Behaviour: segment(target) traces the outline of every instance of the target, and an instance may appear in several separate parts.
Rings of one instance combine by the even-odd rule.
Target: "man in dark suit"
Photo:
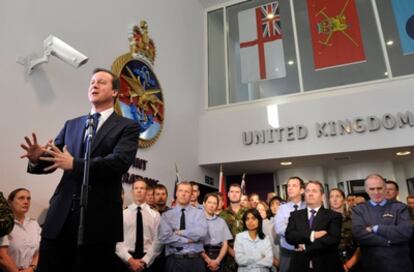
[[[286,239],[289,244],[295,245],[295,250],[292,256],[291,266],[289,271],[294,272],[305,272],[309,271],[320,272],[337,272],[344,271],[338,253],[338,246],[340,242],[341,228],[342,221],[341,214],[330,210],[323,207],[324,187],[319,181],[310,181],[305,188],[305,201],[308,208],[300,210],[291,213],[286,231]]]
[[[20,145],[26,152],[22,157],[27,157],[29,161],[28,172],[38,174],[50,173],[57,169],[63,169],[63,175],[51,199],[48,213],[43,226],[40,249],[39,272],[72,271],[113,271],[112,267],[115,260],[115,243],[123,240],[123,225],[121,192],[122,188],[121,179],[123,173],[127,172],[136,155],[139,136],[138,125],[131,120],[118,116],[114,111],[114,102],[119,90],[119,79],[107,69],[95,69],[89,87],[88,96],[92,106],[90,114],[95,120],[94,135],[91,146],[91,152],[88,203],[86,211],[86,217],[84,235],[84,243],[81,247],[77,247],[77,237],[80,214],[79,200],[84,171],[84,156],[87,115],[67,121],[54,142],[50,141],[44,146],[37,143],[36,134],[32,133],[32,138],[25,137],[26,144]]]

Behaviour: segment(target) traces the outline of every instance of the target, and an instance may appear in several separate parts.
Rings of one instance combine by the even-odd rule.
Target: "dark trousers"
[[[77,244],[77,231],[79,219],[79,213],[75,212],[71,212],[68,217],[63,227],[61,232],[56,239],[49,239],[42,237],[39,252],[39,257],[38,272],[72,272],[111,271],[116,271],[116,266],[115,243],[87,244],[80,247]]]
[[[201,272],[205,272],[205,267],[204,262],[200,256],[196,258],[178,258],[173,255],[171,255],[167,257],[165,272],[196,272],[194,271]]]
[[[292,250],[288,250],[282,247],[280,249],[280,261],[279,272],[288,272],[290,267],[291,256],[293,252]]]

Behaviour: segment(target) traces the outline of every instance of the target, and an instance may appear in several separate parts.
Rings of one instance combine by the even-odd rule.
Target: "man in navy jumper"
[[[386,199],[386,184],[384,178],[377,174],[371,174],[365,180],[365,189],[371,199],[368,202],[362,203],[354,207],[352,217],[352,230],[355,240],[359,243],[361,250],[361,257],[360,261],[364,271],[413,272],[412,264],[409,255],[409,243],[412,232],[412,225],[406,205],[400,202]]]

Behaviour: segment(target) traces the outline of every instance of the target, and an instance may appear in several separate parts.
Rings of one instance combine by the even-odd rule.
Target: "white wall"
[[[378,149],[405,146],[411,146],[414,135],[414,127],[407,126],[401,129],[387,130],[383,128],[375,132],[355,133],[348,135],[318,138],[316,134],[315,123],[324,121],[352,119],[358,117],[366,117],[370,115],[374,115],[380,118],[386,113],[397,114],[397,112],[414,111],[413,105],[414,95],[412,88],[414,84],[414,78],[406,78],[351,87],[324,92],[290,96],[205,110],[200,119],[199,163],[204,164],[269,159],[321,154]],[[272,128],[269,123],[267,105],[277,105],[280,127],[303,125],[309,129],[309,135],[305,140],[285,141],[279,142],[245,146],[242,141],[242,132]]]
[[[138,171],[139,174],[159,180],[172,190],[175,177],[174,161],[178,164],[181,178],[203,181],[205,173],[197,165],[198,116],[202,105],[203,67],[203,8],[199,1],[189,0],[164,1],[160,0],[143,0],[107,1],[89,0],[57,1],[47,0],[35,1],[25,0],[19,1],[5,0],[0,2],[0,35],[2,42],[0,53],[2,76],[0,80],[0,88],[3,92],[0,109],[2,117],[0,123],[2,130],[0,165],[0,173],[2,180],[0,188],[6,195],[12,190],[18,187],[28,187],[32,192],[32,215],[36,216],[45,207],[61,176],[60,170],[49,176],[35,176],[26,173],[27,161],[18,159],[22,152],[19,146],[23,141],[23,136],[35,131],[42,143],[56,136],[66,119],[87,113],[90,108],[87,98],[87,89],[92,70],[96,67],[109,67],[118,56],[128,52],[128,33],[131,27],[143,19],[148,21],[150,35],[156,44],[157,52],[155,70],[163,88],[166,108],[164,129],[157,143],[148,150],[139,150],[137,156],[149,161],[145,172]],[[40,55],[42,51],[43,41],[49,34],[53,34],[67,42],[89,57],[89,62],[78,70],[67,65],[55,58],[51,58],[49,63],[38,67],[31,76],[25,75],[23,67],[15,62],[16,55]],[[216,173],[206,173],[216,178]]]

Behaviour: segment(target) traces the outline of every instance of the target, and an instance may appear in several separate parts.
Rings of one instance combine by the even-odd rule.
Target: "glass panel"
[[[224,30],[223,25],[224,21],[223,14],[223,9],[220,9],[209,12],[207,16],[208,40],[208,107],[226,104],[226,96],[225,61]]]
[[[414,53],[408,53],[410,48],[406,49],[406,55],[404,52],[400,41],[401,41],[397,25],[396,17],[394,11],[391,1],[380,1],[376,0],[377,5],[385,41],[387,46],[387,50],[393,76],[405,75],[414,73]],[[405,4],[409,4],[406,15],[404,10],[398,12],[403,12],[399,16],[399,21],[401,19],[403,35],[410,32],[409,21],[411,17],[411,36],[407,34],[403,39],[407,39],[408,43],[412,45],[411,50],[414,46],[414,2],[405,0],[401,1],[394,1],[393,4],[398,5],[394,8],[402,7],[403,9]],[[404,29],[404,24],[405,22],[406,29]],[[404,31],[408,31],[405,34]]]
[[[304,88],[305,91],[312,90],[386,78],[387,76],[385,63],[372,6],[370,1],[365,0],[345,1],[313,1],[320,4],[314,6],[308,7],[307,0],[295,0],[294,3],[296,18]],[[362,49],[365,60],[361,60],[347,64],[331,64],[339,59],[332,57],[325,59],[321,59],[321,56],[332,56],[336,53],[327,54],[325,50],[330,50],[334,48],[348,48],[354,52],[358,52],[358,49]],[[353,7],[357,11],[355,17],[359,18],[359,25],[362,38],[362,43],[358,39],[358,35],[354,33],[356,27],[358,27],[358,21],[352,20],[353,16],[351,11]],[[340,29],[335,27],[334,23],[338,15],[345,15],[344,21],[341,22],[344,28]],[[351,55],[344,54],[343,63],[353,58],[358,59]],[[308,14],[315,15],[314,20],[310,26]],[[315,31],[317,39],[312,43],[311,31]],[[343,54],[339,49],[336,54]],[[314,55],[313,50],[319,50]],[[328,65],[326,60],[331,61]],[[341,10],[346,11],[341,14]],[[312,9],[308,12],[308,8]],[[352,5],[355,2],[356,6]],[[319,67],[317,64],[319,60]]]
[[[267,74],[278,74],[279,70],[286,70],[286,76],[267,80],[261,80],[255,81],[243,83],[242,74],[242,69],[248,70],[255,65],[260,67],[259,52],[260,50],[258,33],[263,36],[266,30],[261,29],[262,26],[257,27],[256,20],[255,8],[276,1],[266,0],[261,1],[250,1],[240,4],[229,6],[226,11],[227,17],[228,31],[227,35],[228,49],[229,96],[230,103],[245,101],[288,94],[295,93],[300,91],[299,84],[297,66],[289,1],[278,1],[278,5],[280,17],[280,26],[282,39],[280,44],[283,51],[284,59],[278,67],[274,66],[268,66],[270,62],[279,59],[277,54],[274,54],[275,51],[266,51],[270,42],[264,42],[263,48],[263,55],[265,60],[262,65],[265,65]],[[250,62],[242,64],[240,47],[244,44],[251,49],[250,53],[257,54],[257,63]],[[251,42],[243,38],[249,35],[244,32],[251,27],[254,31],[254,37]],[[246,12],[253,11],[251,18],[253,18],[253,23],[244,25],[246,17]],[[239,25],[244,28],[240,34]],[[239,35],[242,35],[242,42]],[[256,38],[256,42],[252,41]]]

